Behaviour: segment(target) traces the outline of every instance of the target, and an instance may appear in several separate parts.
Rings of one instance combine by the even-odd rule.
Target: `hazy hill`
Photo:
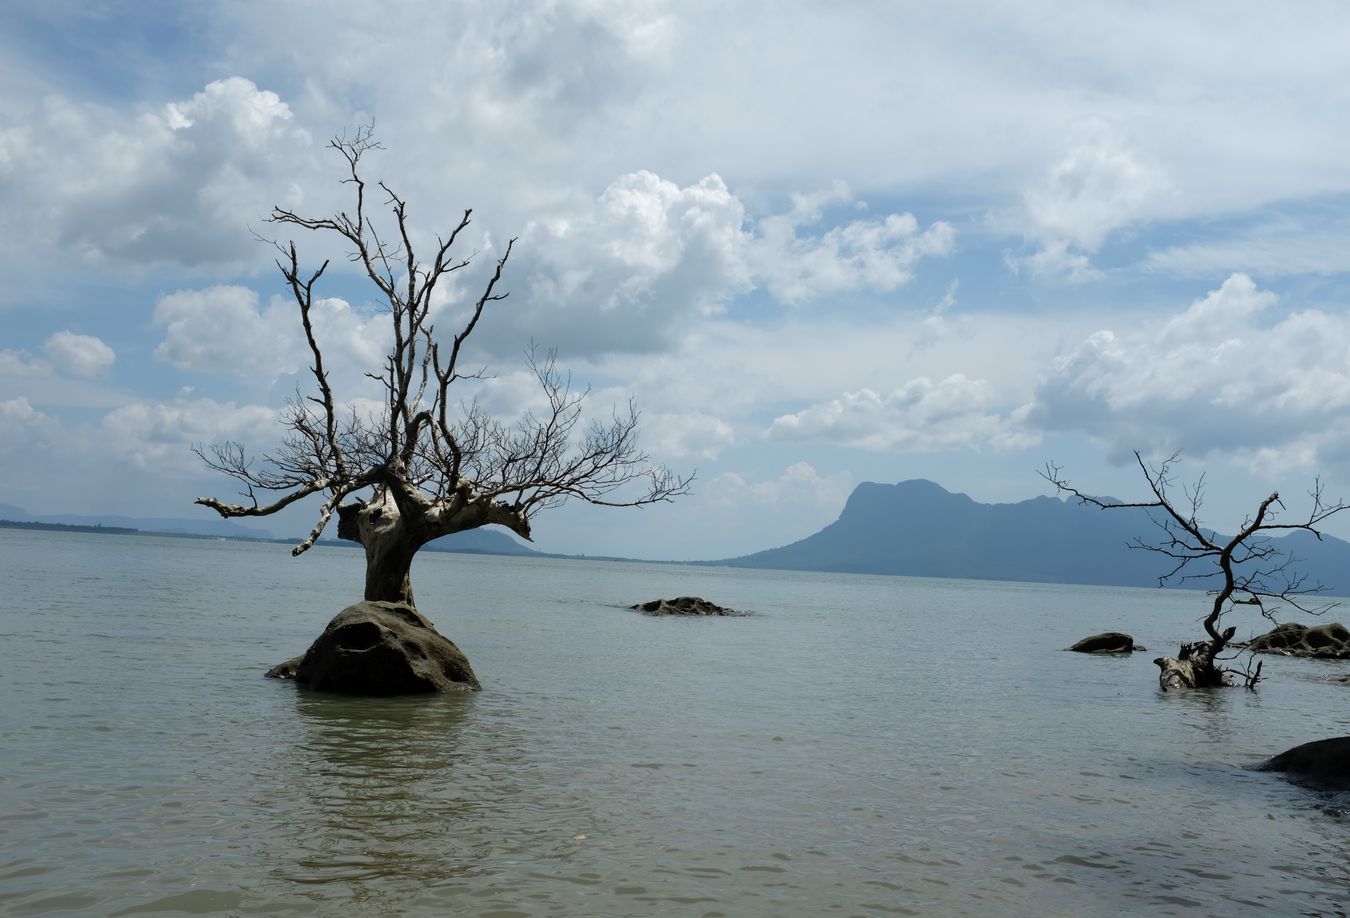
[[[127,528],[156,533],[201,535],[250,539],[270,539],[274,536],[266,530],[238,524],[228,520],[204,516],[200,518],[148,518],[113,515],[59,514],[36,516],[29,514],[22,508],[14,505],[0,504],[0,518],[20,522],[41,522],[71,525]]]
[[[444,536],[427,544],[423,550],[500,555],[540,555],[541,553],[528,547],[511,534],[497,527],[483,527]]]
[[[142,533],[207,536],[244,539],[275,540],[273,534],[265,530],[218,518],[206,517],[198,519],[148,518],[107,515],[79,515],[63,514],[34,516],[18,506],[0,503],[0,519],[24,523],[51,523],[82,526],[97,526],[136,530]],[[514,536],[494,527],[456,533],[434,541],[426,546],[426,550],[501,555],[533,555],[540,554],[519,542]]]
[[[1158,531],[1144,510],[1103,511],[1048,496],[1011,504],[982,504],[924,479],[893,484],[861,483],[850,496],[838,520],[813,535],[785,546],[712,563],[740,567],[982,579],[1136,586],[1157,586],[1157,577],[1168,569],[1163,556],[1126,547],[1134,536],[1150,540]],[[1297,533],[1274,541],[1304,561],[1298,567],[1339,594],[1350,592],[1350,543],[1326,536],[1321,543],[1308,533]]]

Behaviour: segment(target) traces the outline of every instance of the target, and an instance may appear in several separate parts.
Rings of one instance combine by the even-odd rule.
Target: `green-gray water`
[[[280,546],[148,538],[0,531],[0,914],[279,914],[541,916],[1328,914],[1350,902],[1350,822],[1323,809],[1347,804],[1241,768],[1298,742],[1350,732],[1349,689],[1317,680],[1344,667],[1272,658],[1259,691],[1160,694],[1150,653],[1110,660],[1059,651],[1091,631],[1121,628],[1157,652],[1196,636],[1203,597],[1178,592],[804,574],[426,554],[413,573],[421,609],[467,652],[486,688],[477,696],[376,701],[315,696],[260,677],[265,668],[300,651],[360,587],[358,553],[323,547],[295,560]],[[620,607],[659,596],[692,593],[757,613],[749,619],[650,619]]]

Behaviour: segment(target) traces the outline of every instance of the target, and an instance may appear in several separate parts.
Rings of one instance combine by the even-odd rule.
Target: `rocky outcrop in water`
[[[1327,790],[1350,790],[1350,737],[1336,737],[1308,743],[1292,748],[1256,766],[1256,770],[1285,773],[1292,781]]]
[[[701,597],[684,596],[673,599],[659,599],[629,607],[645,614],[657,616],[675,615],[680,616],[744,616],[750,614],[719,606]]]
[[[401,603],[365,601],[346,608],[336,616],[303,656],[278,665],[266,674],[271,678],[292,679],[317,691],[380,696],[437,692],[477,690],[481,687],[463,653],[412,607]]]
[[[1084,638],[1066,649],[1075,652],[1094,654],[1127,654],[1137,650],[1141,651],[1146,648],[1135,644],[1133,638],[1128,634],[1116,632],[1107,632]]]
[[[1278,625],[1272,630],[1254,639],[1244,646],[1255,652],[1324,659],[1350,659],[1350,630],[1338,623],[1331,623],[1310,627],[1291,622]]]

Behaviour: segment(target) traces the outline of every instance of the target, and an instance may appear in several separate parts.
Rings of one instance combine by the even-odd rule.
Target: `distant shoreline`
[[[299,539],[252,537],[141,529],[93,524],[72,524],[37,522],[26,522],[0,519],[0,529],[130,536],[162,537],[201,540],[294,545]],[[654,560],[603,556],[574,555],[546,552],[498,552],[476,547],[453,548],[430,543],[422,550],[445,554],[459,554],[508,558],[526,557],[561,560],[611,562],[668,565],[713,566],[716,562]],[[359,549],[362,545],[352,541],[322,538],[314,544],[321,547],[335,547],[347,549]]]
[[[0,519],[0,528],[47,531],[72,532],[103,534],[134,535],[147,534],[138,529],[123,527],[104,526],[99,524],[87,525],[16,521]]]
[[[271,538],[143,529],[95,524],[72,524],[0,519],[0,529],[108,535],[160,537],[200,540],[294,545],[298,540],[294,538]],[[633,559],[578,556],[538,552],[519,553],[513,552],[496,552],[480,548],[452,548],[429,544],[423,550],[439,553],[485,555],[497,557],[528,557],[614,561],[628,561]],[[345,548],[361,548],[360,544],[352,541],[322,538],[316,541],[316,546]],[[671,562],[643,562],[648,563],[675,563]]]

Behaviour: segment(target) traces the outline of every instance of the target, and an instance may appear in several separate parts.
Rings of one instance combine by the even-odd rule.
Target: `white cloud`
[[[204,466],[190,448],[196,444],[208,445],[230,441],[241,442],[255,454],[264,452],[279,439],[281,432],[277,412],[264,406],[217,402],[210,399],[181,399],[167,403],[140,402],[129,404],[110,412],[103,418],[98,437],[100,452],[120,459],[136,468],[159,474],[198,475]]]
[[[735,443],[736,438],[734,428],[724,420],[701,411],[677,413],[644,413],[642,420],[642,445],[644,450],[662,462],[713,461],[724,451]]]
[[[257,294],[250,289],[238,286],[220,285],[198,290],[184,290],[163,296],[156,305],[153,323],[164,328],[164,338],[153,354],[178,369],[206,373],[234,373],[246,378],[262,374],[271,379],[282,373],[296,371],[295,322],[275,303],[265,311],[260,308]]]
[[[1023,235],[1037,244],[1037,251],[1029,256],[1008,259],[1014,269],[1027,268],[1033,275],[1079,281],[1097,276],[1088,256],[1098,250],[1109,234],[1138,220],[1170,187],[1161,166],[1147,161],[1127,144],[1102,120],[1093,118],[1073,129],[1080,137],[1051,168],[1043,180],[1023,193]]]
[[[61,429],[55,419],[34,408],[25,397],[0,401],[0,455],[12,455],[47,449]]]
[[[154,323],[164,328],[164,336],[154,355],[179,369],[202,373],[227,374],[269,385],[282,376],[302,372],[309,366],[310,356],[296,304],[282,297],[273,297],[264,309],[252,289],[230,285],[220,285],[209,288],[179,291],[163,296],[156,305]],[[311,312],[311,320],[333,385],[345,385],[354,397],[370,388],[362,373],[379,370],[391,332],[387,313],[360,314],[342,299],[316,299]]]
[[[718,314],[732,298],[762,286],[783,303],[795,304],[854,291],[890,292],[909,281],[919,259],[950,253],[955,233],[947,223],[936,223],[924,229],[911,214],[894,214],[831,226],[821,224],[822,207],[831,203],[857,203],[841,184],[820,195],[797,195],[788,214],[751,220],[744,205],[715,173],[686,188],[646,170],[619,177],[590,205],[578,205],[530,225],[521,247],[533,254],[524,296],[528,305],[505,307],[516,340],[527,334],[571,352],[601,353],[607,350],[653,350],[664,345],[693,318]]]
[[[67,372],[80,377],[91,378],[99,375],[111,367],[115,360],[115,351],[97,337],[77,334],[67,330],[54,333],[44,345],[45,352],[57,365]]]
[[[1089,255],[1070,249],[1070,241],[1063,239],[1055,239],[1044,244],[1035,252],[1028,256],[1005,255],[1005,263],[1015,274],[1027,269],[1032,277],[1061,280],[1073,283],[1095,279],[1101,277],[1101,272],[1093,267]]]
[[[1275,294],[1260,290],[1248,276],[1237,274],[1177,315],[1123,332],[1098,330],[1061,357],[1038,386],[1028,417],[1033,424],[1049,431],[1078,431],[1106,441],[1118,457],[1134,449],[1169,452],[1182,448],[1200,457],[1217,451],[1245,458],[1255,466],[1269,466],[1276,458],[1316,469],[1322,465],[1350,468],[1350,316],[1314,310],[1277,314]]]
[[[1146,166],[1137,154],[1111,135],[1103,124],[1089,127],[1091,135],[1075,145],[1053,166],[1043,184],[1027,191],[1024,202],[1034,237],[1045,240],[1065,240],[1082,250],[1095,251],[1111,231],[1128,223],[1148,200],[1166,187],[1157,167]]]
[[[838,511],[851,489],[849,477],[844,473],[822,477],[809,462],[800,461],[786,468],[775,478],[760,480],[749,479],[736,472],[726,472],[709,482],[704,501],[728,509],[743,508],[749,506],[764,510],[782,511],[786,507],[806,505],[819,510]]]
[[[0,350],[0,378],[25,379],[31,379],[50,376],[52,371],[50,365],[44,361],[34,358],[26,352],[10,349]]]
[[[800,236],[798,230],[819,224],[823,204],[853,200],[842,183],[830,195],[795,196],[793,209],[787,214],[759,220],[759,237],[753,245],[757,272],[770,293],[783,302],[794,304],[835,294],[861,290],[890,292],[911,280],[913,267],[923,257],[951,254],[956,232],[948,223],[938,222],[922,231],[913,214],[891,214],[879,219],[857,220],[838,225],[813,236]]]
[[[58,373],[53,361],[39,358],[25,351],[9,349],[0,350],[0,395],[12,398],[22,398],[48,412],[61,407],[98,408],[106,409],[120,404],[126,399],[97,370],[104,357],[96,346],[87,348],[78,341],[71,348],[72,353],[67,355],[73,362],[66,366],[66,374]],[[54,359],[61,354],[62,341],[58,332],[55,350]],[[86,377],[74,372],[81,369],[93,372],[93,376]]]
[[[586,347],[643,349],[656,343],[671,326],[692,315],[717,313],[732,296],[750,289],[753,280],[746,264],[742,226],[745,216],[744,208],[716,174],[684,189],[647,171],[617,178],[593,203],[530,225],[522,245],[540,260],[527,282],[527,312],[512,312],[515,328],[568,350]]]
[[[1180,277],[1210,278],[1237,270],[1271,279],[1301,274],[1330,275],[1350,272],[1350,224],[1344,219],[1323,219],[1317,213],[1267,219],[1252,227],[1236,231],[1224,231],[1218,237],[1185,242],[1150,251],[1141,264],[1145,270]]]
[[[795,413],[777,417],[768,428],[767,437],[778,440],[823,440],[871,450],[905,452],[929,452],[968,448],[1019,449],[1036,444],[1037,436],[1024,428],[1020,412],[1000,413],[991,386],[985,381],[954,374],[936,383],[925,377],[916,378],[886,395],[864,388]]]
[[[278,96],[238,76],[210,83],[191,98],[134,116],[52,96],[43,100],[22,126],[0,135],[0,167],[10,200],[3,229],[48,245],[125,266],[161,262],[195,265],[233,264],[256,247],[246,228],[266,216],[273,204],[298,199],[297,180],[313,165],[309,134],[294,125],[292,111]]]

